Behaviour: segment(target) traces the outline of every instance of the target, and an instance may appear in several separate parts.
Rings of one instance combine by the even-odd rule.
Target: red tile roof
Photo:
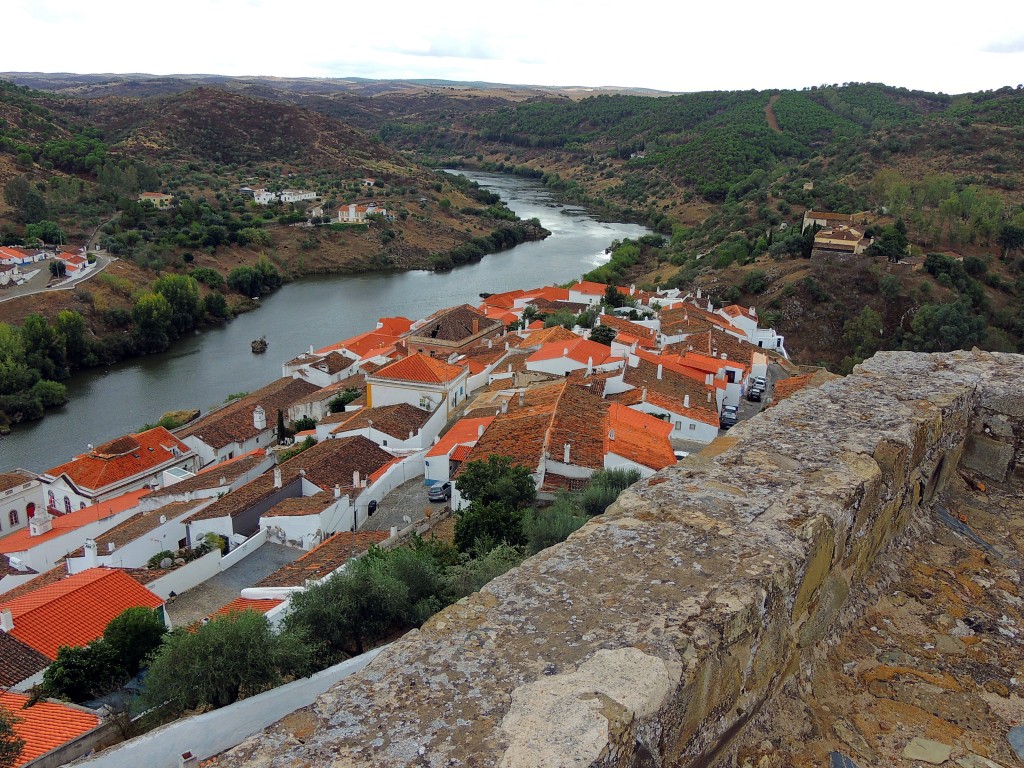
[[[588,295],[605,295],[608,286],[604,284],[588,281],[579,281],[570,287],[569,291],[587,294]]]
[[[605,453],[612,453],[654,470],[659,470],[676,463],[672,447],[668,437],[673,428],[672,424],[645,413],[631,409],[616,403],[612,403],[608,415],[607,429],[605,435]]]
[[[384,366],[373,373],[371,378],[435,384],[443,384],[454,380],[468,372],[464,367],[451,365],[441,360],[418,353]]]
[[[493,416],[478,418],[464,418],[455,423],[445,434],[427,453],[427,457],[446,455],[456,446],[467,444],[475,444],[479,437],[479,427],[487,428],[494,419]]]
[[[544,344],[559,341],[575,341],[582,338],[570,330],[559,325],[546,328],[532,332],[525,337],[519,345],[522,348],[540,346]]]
[[[78,456],[71,461],[48,470],[45,474],[54,479],[64,474],[79,488],[91,496],[97,496],[132,478],[144,476],[157,471],[164,465],[168,465],[180,459],[182,455],[192,455],[192,450],[163,427],[157,427],[147,431],[118,438]]]
[[[362,408],[356,411],[334,414],[321,422],[327,424],[337,423],[338,426],[331,430],[332,435],[369,429],[371,420],[373,429],[400,440],[408,440],[411,433],[415,434],[427,423],[431,416],[431,412],[406,403],[370,408]]]
[[[449,457],[452,462],[460,462],[467,459],[471,451],[473,446],[469,445],[459,445],[454,448]]]
[[[0,705],[14,714],[20,721],[14,723],[14,732],[26,742],[14,766],[22,766],[52,750],[77,738],[97,727],[101,721],[98,716],[79,707],[48,700],[44,700],[27,707],[30,697],[24,694],[4,692],[0,694]]]
[[[254,586],[261,587],[275,587],[304,586],[307,580],[324,578],[345,564],[348,560],[365,552],[373,545],[381,543],[390,535],[384,531],[362,531],[360,532],[340,532],[336,533],[298,559],[274,572]]]
[[[648,348],[654,348],[657,335],[654,330],[645,326],[611,315],[605,314],[598,317],[598,324],[612,328],[620,335],[625,334],[639,340],[641,345]]]
[[[109,621],[128,608],[139,606],[155,608],[163,604],[163,600],[118,569],[92,568],[22,596],[0,602],[0,610],[10,610],[15,622],[10,634],[53,660],[61,645],[83,646],[100,637]]]
[[[104,519],[132,508],[138,504],[140,499],[151,492],[147,489],[139,489],[122,495],[67,514],[53,517],[51,530],[39,536],[32,536],[28,528],[20,529],[0,539],[0,554],[10,554],[25,551],[41,543],[78,529],[89,523]]]
[[[576,337],[575,340],[557,341],[542,344],[539,350],[530,355],[527,362],[535,362],[565,358],[573,360],[581,364],[591,363],[596,366],[616,361],[623,359],[612,354],[610,347],[589,340]]]
[[[479,310],[467,304],[440,310],[431,315],[407,335],[411,342],[416,339],[440,342],[462,342],[482,332],[496,330],[503,326],[501,322],[488,318]]]
[[[6,491],[31,482],[36,479],[35,475],[26,471],[16,470],[15,471],[0,473],[0,492]]]
[[[224,616],[234,612],[239,612],[249,610],[262,614],[264,614],[283,603],[284,601],[280,599],[252,599],[239,597],[222,607],[210,615],[209,618]]]

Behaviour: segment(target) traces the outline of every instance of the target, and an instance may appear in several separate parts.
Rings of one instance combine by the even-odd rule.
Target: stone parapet
[[[317,725],[300,733],[280,723],[216,759],[217,766],[492,766],[526,768],[577,766],[714,766],[746,721],[764,707],[785,680],[811,664],[817,646],[833,634],[838,614],[883,550],[909,522],[926,513],[929,502],[961,464],[996,481],[1024,470],[1024,357],[960,352],[932,355],[881,353],[857,368],[853,375],[797,394],[729,432],[701,452],[631,488],[607,511],[562,543],[533,558],[396,642],[363,671],[327,691],[309,710]]]

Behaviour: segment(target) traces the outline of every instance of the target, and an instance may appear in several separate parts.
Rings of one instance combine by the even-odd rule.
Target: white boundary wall
[[[336,682],[362,669],[388,646],[383,646],[317,673],[217,710],[180,720],[69,765],[99,768],[179,768],[179,756],[190,750],[201,761],[237,745],[250,736],[296,710],[309,705]]]
[[[176,594],[180,594],[206,581],[216,575],[222,570],[220,549],[216,549],[201,557],[174,569],[167,574],[145,585],[150,590],[166,601],[172,591]]]

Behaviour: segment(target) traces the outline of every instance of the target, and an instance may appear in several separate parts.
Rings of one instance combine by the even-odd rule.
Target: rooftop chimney
[[[636,290],[635,284],[631,284],[630,286],[629,293],[631,296],[635,294]]]
[[[727,353],[723,352],[722,352],[720,357],[721,357],[722,360],[727,360]]]
[[[353,470],[353,488],[360,488],[360,474],[358,470]]]
[[[3,609],[0,613],[0,631],[9,632],[14,628],[14,622],[11,610],[7,609]]]
[[[479,332],[479,318],[474,317],[472,324],[472,333],[475,334]]]
[[[108,554],[115,552],[116,546],[115,542],[110,541],[112,542],[108,542]]]
[[[166,515],[161,515],[160,518],[160,522],[161,524],[165,524],[167,521]]]
[[[659,380],[663,379],[662,378],[663,368],[663,364],[659,363],[657,367],[657,371],[656,378]]]
[[[341,495],[340,489],[340,485],[339,484],[335,484],[334,489],[334,498],[338,499]]]
[[[648,391],[646,387],[642,388],[641,398],[641,402],[646,402],[647,398],[647,393]]]
[[[690,406],[690,398],[688,394],[687,394],[685,395],[684,396],[683,403],[683,407],[685,408],[689,408]]]
[[[481,425],[478,425],[477,433],[478,439],[482,437],[484,433],[485,429],[484,424],[479,424]]]
[[[705,379],[706,385],[711,386],[713,385],[714,379],[714,375],[710,373],[707,373]]]
[[[615,432],[612,428],[609,432],[609,440],[614,442],[615,438]]]
[[[568,356],[568,349],[567,347],[563,347],[563,356]]]
[[[749,309],[749,313],[754,316],[756,317],[757,314],[756,309],[754,306],[750,306]]]
[[[273,475],[273,488],[282,488],[282,475],[280,467],[275,467]]]
[[[488,339],[487,342],[487,347],[488,349],[492,349],[493,347],[493,341],[492,339]]]
[[[702,296],[702,290],[699,288],[698,287],[696,294],[696,296],[699,300]]]
[[[520,390],[519,395],[519,404],[521,407],[525,405],[525,392],[524,390]]]
[[[308,353],[310,355],[314,354],[314,348],[312,344],[309,346]]]
[[[570,462],[571,443],[564,443],[563,459],[563,463],[568,465]]]
[[[254,428],[261,431],[267,429],[266,415],[265,410],[258,404],[253,411],[253,422]]]
[[[501,404],[500,413],[507,413],[508,407],[508,400],[503,400]]]
[[[708,403],[711,403],[712,399],[712,395],[711,391],[708,391],[707,394],[707,399]]]

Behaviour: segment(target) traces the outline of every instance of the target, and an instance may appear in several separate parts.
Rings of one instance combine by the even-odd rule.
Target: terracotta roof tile
[[[264,614],[282,604],[284,601],[280,599],[253,599],[238,597],[232,601],[211,614],[209,618],[225,616],[231,613],[249,610],[260,614]]]
[[[277,409],[287,413],[288,406],[320,389],[314,385],[301,379],[282,378],[241,399],[213,412],[193,423],[180,433],[182,438],[195,436],[213,448],[222,448],[233,443],[241,443],[259,434],[253,423],[253,412],[257,405],[264,409],[268,425],[275,424]]]
[[[7,688],[15,685],[29,678],[50,665],[51,659],[38,651],[22,642],[9,633],[0,632],[0,686]]]
[[[116,549],[124,546],[143,537],[161,525],[161,517],[165,517],[169,521],[181,516],[203,502],[195,501],[193,502],[175,502],[150,511],[136,513],[116,526],[93,538],[98,548],[98,555],[106,555],[110,553],[109,545],[113,544]],[[69,555],[75,557],[84,557],[84,547],[80,547]]]
[[[223,479],[223,485],[227,485],[253,469],[266,459],[266,452],[263,448],[256,450],[230,460],[213,464],[205,468],[194,476],[154,491],[146,498],[150,500],[157,499],[163,496],[176,495],[221,487]]]
[[[567,329],[562,326],[554,326],[547,328],[532,332],[523,339],[519,346],[520,348],[531,347],[538,347],[548,343],[562,341],[575,341],[580,339],[580,336]]]
[[[573,341],[556,341],[543,344],[539,350],[530,355],[528,362],[534,362],[567,358],[581,364],[591,363],[596,366],[622,359],[613,355],[610,347],[589,340],[576,337]]]
[[[0,705],[15,714],[21,721],[14,724],[14,732],[26,742],[15,766],[24,765],[60,746],[69,742],[96,728],[101,723],[98,716],[79,707],[48,700],[41,701],[27,707],[30,696],[11,692],[2,692],[0,696]]]
[[[15,471],[0,473],[0,493],[31,482],[36,479],[36,475],[22,470],[15,470]]]
[[[645,413],[612,402],[609,410],[605,440],[605,452],[613,453],[656,471],[676,463],[669,435],[673,429],[672,424]],[[614,433],[614,439],[610,436]]]
[[[416,339],[444,342],[460,342],[482,332],[503,327],[502,321],[487,318],[483,313],[467,304],[441,310],[429,316],[417,327],[411,330],[408,337],[411,344]]]
[[[268,517],[303,516],[321,513],[334,502],[333,494],[321,492],[312,496],[291,498],[279,502],[261,515],[261,519]]]
[[[372,420],[374,429],[401,440],[408,440],[411,433],[417,433],[431,417],[431,412],[406,403],[397,404],[372,408],[363,408],[356,411],[336,414],[329,420],[325,418],[322,423],[330,424],[337,422],[338,426],[331,433],[341,433],[368,429]],[[337,416],[348,417],[339,419],[332,418]]]
[[[656,332],[652,329],[634,322],[620,318],[614,315],[605,314],[598,317],[598,324],[612,328],[619,334],[625,334],[640,340],[642,346],[650,348],[654,347],[657,336]]]
[[[608,285],[589,281],[580,281],[569,287],[569,291],[574,292],[583,293],[589,295],[605,295]]]
[[[467,444],[473,444],[479,439],[481,426],[486,429],[495,418],[492,416],[478,418],[464,418],[455,423],[428,451],[426,455],[428,457],[447,455],[457,446]]]
[[[373,545],[384,541],[389,537],[386,531],[362,531],[360,532],[340,532],[336,533],[295,561],[272,573],[255,586],[260,587],[275,587],[304,586],[307,580],[314,580],[324,578],[345,564],[348,560],[365,552]]]
[[[171,464],[184,456],[192,456],[192,450],[163,427],[157,427],[148,431],[120,437],[47,471],[45,475],[54,478],[64,474],[80,489],[91,495],[97,496],[136,476],[141,476],[158,471],[161,466]]]
[[[417,353],[384,366],[371,374],[373,379],[395,380],[433,384],[442,384],[455,380],[466,373],[466,369],[460,366],[451,365],[443,361],[424,354]]]
[[[117,569],[93,568],[13,599],[5,594],[0,610],[10,610],[15,622],[10,634],[52,659],[61,645],[83,646],[101,636],[108,622],[127,608],[139,606],[155,608],[163,604],[163,600]]]
[[[38,536],[32,536],[29,528],[18,529],[0,540],[0,554],[11,554],[24,551],[45,541],[62,536],[86,525],[112,516],[137,506],[141,498],[149,494],[149,489],[139,489],[67,514],[53,517],[51,530]]]

